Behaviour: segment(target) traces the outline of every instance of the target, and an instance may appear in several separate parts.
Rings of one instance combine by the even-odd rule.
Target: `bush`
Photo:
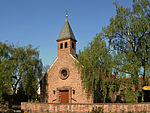
[[[24,113],[30,113],[28,111],[24,111]]]
[[[14,113],[14,110],[12,109],[8,109],[6,113]]]
[[[101,107],[96,108],[98,107],[95,108],[94,107],[90,113],[104,113],[103,110],[103,108]]]

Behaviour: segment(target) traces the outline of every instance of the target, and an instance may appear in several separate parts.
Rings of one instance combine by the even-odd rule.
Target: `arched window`
[[[60,44],[60,49],[63,49],[63,43]]]
[[[74,50],[74,43],[72,41],[72,47]]]
[[[67,42],[65,42],[65,48],[67,48]]]

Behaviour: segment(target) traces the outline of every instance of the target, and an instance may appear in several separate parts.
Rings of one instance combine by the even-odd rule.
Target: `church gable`
[[[81,73],[78,72],[78,69],[75,64],[76,61],[74,57],[70,54],[68,55],[63,56],[65,57],[57,57],[57,58],[50,68],[47,72],[49,79],[53,81],[51,82],[58,82],[56,81],[63,82],[67,82],[71,80],[69,79],[73,79],[74,82],[77,78],[77,80],[81,80]]]
[[[81,75],[78,71],[77,67],[75,65],[75,61],[71,55],[69,55],[65,57],[67,59],[62,59],[58,57],[58,58],[51,68],[49,69],[48,74],[48,92],[50,93],[49,95],[52,100],[48,102],[52,102],[54,102],[53,101],[56,97],[57,98],[58,95],[56,94],[55,96],[54,92],[56,93],[61,93],[57,91],[59,90],[60,91],[65,90],[71,93],[71,97],[75,99],[76,101],[71,100],[68,102],[81,102],[77,99],[80,97],[81,98],[83,96],[82,93],[83,92],[82,87]],[[60,102],[60,100],[56,100],[57,101],[54,101],[55,103]],[[74,93],[76,92],[76,94],[72,94]],[[86,96],[85,97],[86,99]]]

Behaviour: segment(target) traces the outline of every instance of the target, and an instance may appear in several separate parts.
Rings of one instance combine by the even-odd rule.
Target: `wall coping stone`
[[[90,104],[84,103],[86,104],[82,103],[48,103],[34,102],[28,103],[30,102],[22,102],[21,105],[21,110],[28,111],[49,112],[62,112],[66,111],[73,112],[89,112],[94,108],[98,107],[102,107],[104,110],[104,112],[115,112],[119,113],[119,112],[121,113],[122,111],[127,112],[136,112],[143,111],[150,112],[150,104],[149,102],[139,103],[98,103]]]

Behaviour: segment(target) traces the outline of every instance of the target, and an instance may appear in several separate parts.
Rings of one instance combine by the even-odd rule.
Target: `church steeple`
[[[77,40],[76,40],[71,28],[69,23],[68,20],[68,14],[66,14],[66,18],[65,23],[57,40],[56,40],[58,43],[58,56],[68,54],[73,54],[71,55],[76,56],[76,44]]]
[[[73,33],[69,23],[68,21],[68,17],[66,14],[66,18],[65,23],[58,38],[57,41],[63,40],[66,39],[70,39],[68,38],[75,40],[76,41],[75,37]]]

